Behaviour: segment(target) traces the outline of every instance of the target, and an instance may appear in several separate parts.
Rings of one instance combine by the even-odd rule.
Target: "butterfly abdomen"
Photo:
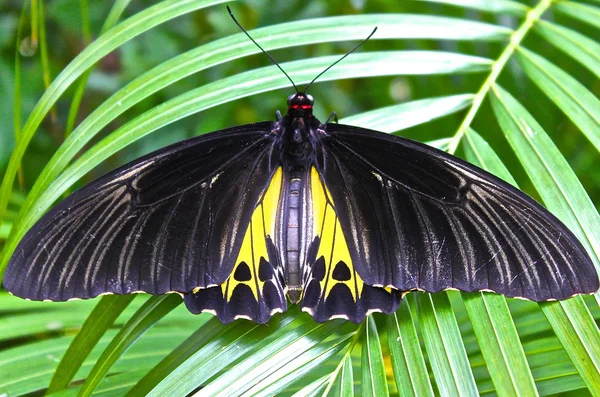
[[[289,179],[283,183],[286,185],[282,195],[281,212],[280,231],[281,240],[279,246],[283,248],[284,277],[288,290],[288,297],[292,303],[297,303],[301,299],[303,287],[303,272],[302,265],[305,261],[307,244],[306,241],[307,231],[305,230],[309,223],[306,218],[309,212],[307,211],[306,206],[309,201],[307,194],[306,183],[309,174],[301,168],[289,171]]]

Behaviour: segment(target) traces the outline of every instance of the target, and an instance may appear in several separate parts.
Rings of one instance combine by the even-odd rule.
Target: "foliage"
[[[192,316],[181,306],[178,296],[109,296],[90,301],[60,303],[26,302],[0,292],[0,395],[189,395],[386,395],[511,395],[600,394],[600,295],[536,304],[485,293],[469,294],[450,291],[436,294],[409,293],[396,315],[371,317],[360,326],[338,320],[318,324],[295,308],[264,326],[239,321],[225,327],[209,315]],[[298,85],[306,83],[344,52],[378,26],[377,34],[360,50],[326,73],[311,90],[322,120],[335,109],[342,121],[435,143],[520,186],[542,202],[576,233],[600,269],[600,168],[596,166],[600,147],[600,1],[428,0],[396,2],[333,1],[289,2],[251,0],[231,6],[256,40],[274,55]],[[0,190],[0,276],[19,239],[41,214],[65,194],[108,169],[177,140],[233,125],[273,118],[290,91],[289,82],[266,60],[228,18],[223,0],[165,0],[147,4],[118,0],[107,10],[107,3],[67,0],[52,2],[33,1],[22,9],[19,1],[0,5],[0,83],[5,95],[0,97],[0,172],[4,177]]]

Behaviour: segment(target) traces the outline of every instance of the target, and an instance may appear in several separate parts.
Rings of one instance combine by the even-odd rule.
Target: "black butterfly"
[[[213,312],[224,324],[240,317],[264,324],[275,313],[287,310],[287,297],[320,322],[339,317],[360,323],[371,312],[394,313],[405,293],[414,290],[434,292],[450,289],[493,292],[538,301],[565,299],[577,294],[599,290],[598,275],[586,251],[564,224],[531,198],[491,174],[446,153],[414,141],[361,128],[320,121],[313,116],[313,99],[303,91],[288,97],[288,114],[274,122],[264,122],[227,129],[177,143],[127,164],[80,189],[47,213],[23,238],[9,263],[3,285],[16,296],[37,300],[63,301],[74,298],[91,298],[105,293],[124,294],[143,292],[154,294],[180,293],[191,313]]]

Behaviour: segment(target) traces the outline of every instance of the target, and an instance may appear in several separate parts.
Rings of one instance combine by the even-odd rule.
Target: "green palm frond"
[[[239,320],[226,326],[210,315],[189,315],[178,296],[106,296],[96,300],[64,303],[25,302],[0,291],[0,395],[106,396],[353,395],[469,396],[474,395],[579,395],[583,391],[600,396],[600,295],[537,304],[486,293],[409,293],[396,314],[371,317],[361,325],[335,320],[320,325],[295,307],[262,326]],[[600,143],[600,5],[599,1],[423,0],[383,6],[375,13],[323,17],[324,12],[307,7],[304,12],[316,17],[260,27],[249,32],[267,51],[298,52],[281,65],[298,85],[307,83],[339,56],[331,55],[333,43],[364,39],[375,25],[379,30],[362,52],[354,54],[325,74],[313,88],[319,110],[353,112],[339,122],[410,136],[457,154],[537,197],[578,236],[600,270],[599,159]],[[162,30],[174,19],[194,16],[226,22],[225,0],[167,0],[133,13],[129,1],[117,1],[109,12],[100,35],[57,75],[29,114],[22,128],[17,127],[15,146],[5,168],[0,193],[0,277],[20,238],[46,210],[89,172],[138,144],[146,136],[158,137],[188,117],[214,127],[204,116],[217,106],[225,124],[237,119],[244,109],[260,104],[271,115],[275,109],[264,93],[291,85],[275,66],[235,68],[234,61],[260,52],[242,33],[223,35],[148,67],[99,104],[70,132],[96,63],[117,48],[125,53],[145,34]],[[62,142],[24,195],[16,185],[17,176],[33,155],[29,152],[53,108],[76,87]],[[197,87],[187,81],[207,69],[206,81]],[[381,96],[399,98],[400,104],[376,102]],[[307,53],[306,45],[325,50]],[[25,76],[17,69],[17,84]],[[15,105],[22,102],[17,91]]]

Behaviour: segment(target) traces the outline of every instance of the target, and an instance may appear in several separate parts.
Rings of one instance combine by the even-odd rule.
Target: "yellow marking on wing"
[[[262,257],[268,262],[269,260],[267,245],[267,236],[273,236],[275,229],[275,224],[281,189],[282,171],[279,167],[274,174],[269,185],[261,197],[252,215],[250,223],[245,233],[240,249],[239,253],[232,271],[227,280],[221,285],[223,296],[230,301],[237,286],[241,284],[247,285],[251,290],[257,302],[265,282],[259,279],[258,275],[259,265]],[[246,281],[236,280],[234,276],[242,262],[246,263],[250,270],[250,279]]]
[[[323,257],[325,261],[325,278],[320,282],[321,290],[326,300],[335,285],[340,284],[346,285],[350,291],[355,302],[359,298],[362,293],[364,285],[363,281],[354,268],[347,243],[338,218],[334,208],[330,193],[321,181],[320,177],[314,166],[311,170],[311,182],[312,204],[315,236],[320,236],[320,243],[316,258],[318,259]],[[350,272],[350,278],[347,280],[337,280],[333,278],[333,272],[336,265],[342,260],[347,266]]]

